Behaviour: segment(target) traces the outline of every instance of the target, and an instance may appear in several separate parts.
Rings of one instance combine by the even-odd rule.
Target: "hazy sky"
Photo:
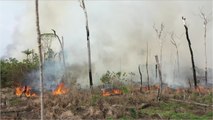
[[[185,30],[182,23],[181,17],[185,15],[189,28],[189,32],[195,57],[196,65],[202,68],[204,64],[203,29],[203,21],[198,16],[200,8],[212,19],[212,0],[184,0],[158,0],[119,0],[115,1],[111,0],[87,0],[86,5],[88,13],[90,30],[91,34],[92,60],[95,65],[95,69],[102,72],[109,69],[120,70],[134,70],[138,64],[145,64],[146,46],[146,42],[149,41],[149,49],[150,53],[149,58],[151,64],[155,62],[154,55],[159,54],[159,42],[157,39],[156,34],[153,28],[154,23],[158,29],[160,24],[164,22],[165,28],[163,35],[163,55],[165,64],[170,63],[174,63],[175,57],[175,49],[170,42],[169,33],[173,31],[182,38],[175,40],[179,44],[180,54],[180,59],[182,66],[191,66],[190,61],[187,41],[185,38]],[[71,64],[84,64],[87,60],[86,36],[85,31],[85,20],[83,12],[79,5],[78,0],[40,0],[39,4],[40,12],[40,20],[41,32],[52,32],[51,29],[55,29],[60,36],[64,35],[65,41],[65,48],[67,61]],[[35,11],[34,0],[22,0],[18,1],[12,0],[0,0],[0,37],[0,57],[15,57],[19,59],[25,57],[21,51],[30,48],[37,49],[35,19]],[[212,66],[212,22],[209,22],[207,30],[208,56],[209,65]]]

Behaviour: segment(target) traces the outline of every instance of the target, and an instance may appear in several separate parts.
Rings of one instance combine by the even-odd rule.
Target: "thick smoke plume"
[[[154,56],[160,53],[159,42],[152,25],[159,27],[162,22],[165,26],[165,30],[163,34],[163,77],[165,82],[171,85],[175,85],[186,86],[187,79],[191,77],[191,62],[189,57],[189,53],[182,23],[181,16],[186,16],[189,26],[189,31],[195,56],[195,62],[197,67],[204,68],[204,58],[202,55],[204,54],[203,37],[203,22],[197,15],[199,12],[199,8],[203,7],[207,14],[212,10],[212,1],[133,1],[86,1],[85,3],[87,8],[90,28],[91,32],[91,46],[93,69],[94,84],[100,83],[99,77],[108,70],[113,71],[132,72],[136,73],[135,81],[140,82],[137,67],[140,64],[144,65],[146,57],[146,41],[149,41],[149,52],[150,81],[156,82],[155,73],[155,61]],[[40,13],[41,29],[42,33],[51,32],[51,29],[56,29],[58,36],[64,36],[65,50],[66,61],[69,65],[68,69],[71,75],[70,81],[75,80],[82,85],[85,86],[89,85],[87,67],[87,54],[86,43],[85,20],[83,12],[79,5],[78,1],[40,1]],[[23,4],[27,5],[26,11],[17,20],[19,24],[16,27],[13,34],[13,40],[12,44],[8,45],[5,56],[17,57],[22,59],[24,55],[20,52],[28,48],[37,48],[36,43],[34,7],[34,1],[23,3]],[[180,75],[178,78],[174,78],[173,73],[175,66],[176,51],[174,47],[170,42],[170,38],[168,33],[174,31],[177,35],[182,37],[175,40],[178,44],[180,56]],[[212,25],[210,21],[207,31],[208,66],[212,69]],[[145,79],[147,75],[143,74],[143,79]],[[145,73],[145,66],[142,71]],[[58,46],[56,44],[52,46]]]

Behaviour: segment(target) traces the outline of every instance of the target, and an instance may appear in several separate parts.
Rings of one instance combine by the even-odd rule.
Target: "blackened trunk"
[[[195,88],[197,88],[197,83],[196,72],[194,60],[193,52],[191,46],[191,44],[188,33],[188,28],[185,24],[184,26],[186,31],[186,38],[188,42],[190,52],[191,56],[191,59],[193,72],[194,84]]]
[[[142,73],[140,68],[140,64],[138,67],[138,68],[140,76],[141,84],[141,89],[140,89],[142,92]]]
[[[162,78],[161,65],[159,62],[158,56],[156,55],[155,57],[158,68],[159,75],[160,81],[160,89],[158,93],[158,99],[159,101],[161,96],[163,84]]]
[[[80,3],[82,5],[79,5],[83,8],[85,16],[86,22],[86,29],[87,41],[88,55],[88,63],[89,67],[88,65],[89,69],[89,74],[90,88],[92,88],[93,84],[92,75],[92,71],[91,60],[91,56],[90,41],[89,35],[90,36],[88,21],[88,17],[85,5],[84,0],[81,0]]]

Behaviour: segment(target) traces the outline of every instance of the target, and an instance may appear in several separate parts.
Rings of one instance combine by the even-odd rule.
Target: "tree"
[[[155,57],[158,70],[160,79],[160,90],[159,88],[157,98],[159,101],[161,96],[163,84],[162,77],[161,66],[159,62],[158,55],[155,56]]]
[[[158,39],[159,41],[160,39],[160,63],[162,67],[162,52],[163,46],[163,42],[161,36],[162,38],[162,33],[164,29],[164,25],[165,24],[161,23],[160,29],[157,29],[154,24],[153,27],[157,35]]]
[[[206,40],[207,26],[207,25],[209,21],[209,19],[206,15],[201,9],[200,12],[200,17],[203,21],[204,33],[204,43],[205,55],[204,53],[205,57],[205,83],[207,86],[208,75],[208,73],[207,70],[208,72],[207,67],[208,67],[207,62],[207,51]]]
[[[44,118],[44,108],[43,93],[43,61],[42,52],[41,35],[39,21],[39,9],[38,0],[35,0],[35,6],[36,18],[36,22],[37,38],[38,45],[39,55],[39,61],[40,77],[40,97],[41,107],[40,105],[41,109],[41,120],[45,119]]]
[[[92,88],[93,84],[92,75],[91,60],[91,54],[90,45],[90,41],[89,34],[90,36],[89,32],[88,19],[88,17],[85,5],[84,0],[80,0],[80,6],[84,11],[86,22],[86,26],[87,40],[88,55],[88,60],[89,70],[89,74],[90,88]]]
[[[138,65],[138,68],[140,76],[141,84],[140,90],[142,93],[142,73],[140,67],[140,65]]]
[[[29,60],[29,55],[33,53],[33,51],[28,49],[25,50],[21,52],[25,54],[26,54],[27,58],[28,62]]]
[[[57,34],[56,35],[56,31],[52,29],[53,33],[58,40],[60,44],[61,48],[61,52],[60,52],[62,55],[63,62],[64,68],[65,70],[66,65],[65,61],[64,48],[64,39],[62,35],[61,40]]]
[[[186,24],[186,18],[182,17],[184,27],[186,32],[185,31],[187,41],[188,41],[189,48],[191,56],[192,66],[193,75],[194,81],[194,85],[196,89],[197,87],[197,83],[196,72],[194,59],[193,52],[191,45],[191,43],[188,32],[188,28]]]
[[[148,48],[148,40],[147,43],[147,51],[146,62],[146,66],[147,78],[148,86],[148,90],[150,90],[149,79],[149,75],[148,62],[148,53],[149,55]]]
[[[171,44],[174,45],[175,49],[176,47],[176,55],[177,63],[178,73],[179,75],[179,63],[180,65],[179,60],[179,55],[178,46],[174,38],[174,34],[175,35],[173,31],[170,35],[171,39],[170,40]]]

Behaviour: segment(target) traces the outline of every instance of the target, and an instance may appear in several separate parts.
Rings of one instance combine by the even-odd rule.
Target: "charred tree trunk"
[[[156,63],[155,68],[156,78],[156,80],[158,75],[157,72],[158,67]]]
[[[182,17],[184,24],[185,29],[186,33],[185,31],[187,41],[188,41],[189,48],[191,56],[192,68],[193,72],[194,84],[195,88],[197,88],[197,80],[196,73],[195,64],[194,60],[193,51],[191,47],[191,44],[190,39],[188,33],[188,28],[185,22],[185,18],[183,17]]]
[[[84,11],[86,22],[86,27],[87,41],[88,54],[88,58],[89,70],[89,74],[90,88],[92,88],[93,84],[92,76],[92,72],[91,59],[91,52],[90,45],[90,41],[89,34],[90,36],[89,32],[88,19],[88,17],[85,5],[84,0],[80,0],[80,5]]]
[[[204,35],[204,39],[205,53],[205,84],[207,85],[208,78],[208,74],[207,69],[208,71],[207,66],[207,53],[206,40],[206,24],[204,30],[205,28],[204,32],[205,30]]]
[[[41,41],[41,35],[39,21],[39,11],[38,0],[35,0],[35,4],[36,16],[36,26],[37,34],[37,38],[39,53],[39,60],[40,76],[40,97],[41,107],[40,105],[41,109],[41,120],[45,119],[44,118],[44,108],[43,93],[43,61],[42,50],[41,46],[42,48]]]
[[[141,84],[140,90],[142,93],[142,73],[140,67],[140,66],[139,64],[138,68],[140,76]]]
[[[160,89],[158,93],[158,101],[160,99],[162,91],[163,83],[162,79],[161,66],[159,62],[158,56],[156,55],[155,57],[158,68],[159,75],[160,81]]]
[[[146,66],[147,78],[148,86],[148,90],[150,90],[149,80],[149,76],[148,63],[148,41],[147,43],[147,51],[146,62]]]
[[[204,39],[205,53],[205,84],[207,85],[208,78],[208,74],[207,69],[208,71],[207,66],[207,53],[206,40],[206,24],[204,30],[205,28],[204,32],[205,30],[204,35]]]

